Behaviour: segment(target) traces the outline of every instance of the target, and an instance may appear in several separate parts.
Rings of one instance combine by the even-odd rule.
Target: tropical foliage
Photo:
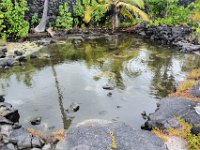
[[[65,3],[59,6],[59,10],[58,15],[56,19],[56,24],[53,23],[53,27],[60,29],[84,28],[97,27],[112,27],[113,31],[120,26],[123,27],[131,26],[145,20],[157,26],[162,25],[192,25],[194,29],[198,32],[200,32],[200,0],[196,0],[188,5],[181,6],[178,0],[113,0],[76,0],[76,3],[70,7],[68,3]],[[0,0],[0,36],[14,39],[28,36],[27,35],[29,30],[29,24],[27,20],[25,20],[25,14],[28,9],[27,4],[27,0]],[[34,27],[38,24],[39,20],[39,15],[36,13],[34,13],[30,20],[30,27]],[[49,22],[48,26],[52,26],[51,24],[52,22]]]
[[[64,3],[64,5],[60,5],[59,8],[59,15],[56,20],[56,27],[62,29],[70,29],[72,28],[73,20],[72,16],[71,15],[71,11],[70,13],[68,3]]]
[[[127,18],[132,19],[133,17],[133,15],[138,16],[139,16],[144,20],[148,21],[149,20],[148,16],[145,12],[140,9],[142,9],[144,8],[144,4],[143,0],[115,0],[109,1],[111,0],[105,0],[99,1],[93,0],[91,3],[90,0],[85,0],[83,1],[84,7],[84,16],[83,14],[84,20],[87,24],[88,23],[92,20],[96,22],[100,21],[101,18],[108,12],[110,12],[110,16],[112,19],[112,25],[113,29],[114,29],[119,26],[120,19],[119,18],[120,14]]]
[[[29,29],[29,25],[28,21],[25,21],[24,16],[25,16],[25,12],[28,10],[27,7],[27,1],[25,0],[20,0],[12,2],[11,0],[2,0],[0,3],[0,13],[1,11],[0,20],[0,26],[1,36],[5,35],[14,39],[27,36]]]

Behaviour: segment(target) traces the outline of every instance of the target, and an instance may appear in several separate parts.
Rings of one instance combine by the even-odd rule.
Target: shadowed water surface
[[[71,36],[67,39],[63,40],[60,44],[53,44],[39,51],[38,55],[43,56],[49,54],[51,58],[30,60],[23,67],[17,66],[7,71],[0,73],[0,94],[5,94],[7,102],[11,103],[14,107],[18,109],[21,117],[20,122],[26,127],[31,127],[29,122],[32,117],[39,116],[43,118],[40,126],[33,127],[47,132],[53,130],[65,128],[66,129],[73,125],[86,119],[94,118],[112,120],[123,121],[135,128],[139,128],[144,121],[140,114],[145,109],[147,113],[155,111],[157,101],[166,96],[175,89],[176,84],[184,79],[188,71],[200,67],[200,57],[197,55],[180,53],[172,48],[167,48],[159,45],[154,45],[145,42],[133,36],[120,34],[121,35],[87,36],[85,39],[80,36]],[[65,110],[69,107],[72,102],[76,102],[80,104],[80,111],[66,115]],[[108,84],[115,87],[113,91],[104,90],[102,87]],[[108,92],[112,92],[112,96],[107,96]]]

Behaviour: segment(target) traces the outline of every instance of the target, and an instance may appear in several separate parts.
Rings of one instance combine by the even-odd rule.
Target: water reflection
[[[99,117],[105,119],[112,119],[119,118],[123,121],[137,125],[132,126],[138,126],[141,124],[140,113],[144,110],[154,111],[154,106],[157,100],[165,97],[174,90],[176,84],[184,78],[186,72],[200,67],[200,56],[189,54],[183,54],[173,50],[159,46],[153,45],[149,43],[145,43],[140,39],[127,35],[120,34],[111,36],[107,35],[99,37],[90,37],[84,38],[77,36],[64,40],[65,44],[54,44],[47,47],[38,52],[39,56],[50,55],[50,58],[46,58],[31,60],[24,64],[24,66],[16,66],[9,70],[0,73],[0,94],[6,94],[10,97],[15,97],[15,93],[22,100],[24,116],[26,119],[26,111],[30,111],[28,106],[40,107],[40,113],[46,117],[46,112],[41,109],[47,108],[48,112],[50,108],[57,113],[53,114],[60,116],[61,113],[62,126],[66,129],[74,122],[78,122],[83,119],[87,119],[93,117]],[[74,99],[82,102],[80,113],[76,115],[75,120],[70,120],[65,113],[65,109]],[[106,92],[101,87],[106,84],[113,84],[117,89],[113,91],[113,96],[108,98]],[[60,119],[46,118],[47,122],[57,125]],[[82,42],[78,45],[74,44],[74,39],[81,39]],[[54,101],[54,99],[58,99],[58,104]],[[107,112],[102,116],[100,112]],[[37,91],[35,96],[32,91]],[[27,98],[31,101],[24,102]],[[116,110],[116,105],[121,107]],[[49,76],[53,75],[53,81]],[[27,95],[25,100],[23,93]],[[35,101],[34,97],[39,100]],[[131,111],[133,115],[129,115]],[[43,91],[40,90],[45,87]]]
[[[70,127],[71,123],[72,120],[68,118],[67,118],[63,104],[63,98],[64,100],[63,95],[62,90],[61,90],[57,76],[56,70],[54,66],[50,60],[50,62],[51,66],[53,75],[55,79],[55,85],[57,90],[58,96],[59,105],[61,113],[61,117],[63,122],[64,127],[62,128],[67,129]]]

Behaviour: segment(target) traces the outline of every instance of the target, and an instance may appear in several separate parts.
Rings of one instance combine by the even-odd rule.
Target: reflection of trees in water
[[[155,94],[157,98],[165,96],[173,90],[174,90],[175,79],[174,78],[172,68],[172,62],[173,56],[179,57],[179,55],[174,55],[170,50],[164,50],[160,47],[149,46],[147,52],[149,55],[149,61],[145,64],[138,62],[138,64],[135,64],[138,59],[140,59],[140,49],[144,47],[140,40],[126,35],[112,35],[91,40],[87,39],[79,45],[75,45],[70,41],[66,40],[66,44],[55,44],[43,49],[38,53],[43,54],[51,54],[51,64],[54,65],[62,63],[66,61],[75,61],[84,62],[88,69],[94,68],[102,72],[110,72],[115,74],[114,78],[108,80],[109,83],[114,83],[118,88],[123,89],[125,88],[123,77],[124,74],[131,78],[135,78],[141,74],[143,70],[136,70],[141,65],[147,65],[147,69],[151,70],[153,73],[153,77],[151,87],[152,94]],[[35,59],[37,60],[32,60],[26,63],[23,67],[17,66],[10,70],[6,71],[6,73],[0,73],[0,77],[4,79],[1,83],[2,89],[9,85],[10,82],[9,79],[11,75],[15,74],[18,81],[23,83],[27,86],[31,86],[33,73],[46,67],[50,65],[48,59]],[[180,55],[180,58],[176,59],[182,61],[182,71],[190,71],[191,69],[200,67],[200,61],[199,56],[191,55]]]
[[[198,55],[192,55],[188,54],[187,56],[186,54],[183,60],[184,60],[182,67],[182,71],[190,72],[191,70],[200,68],[200,56]]]
[[[67,60],[70,61],[70,60],[75,61],[75,60],[84,61],[86,66],[89,68],[93,68],[91,67],[97,68],[102,71],[109,71],[115,73],[115,78],[111,80],[113,81],[114,79],[115,84],[120,88],[124,89],[125,87],[124,83],[123,82],[122,73],[124,69],[123,63],[133,58],[138,56],[140,47],[134,49],[129,51],[127,49],[133,44],[135,43],[134,38],[129,38],[121,36],[113,35],[114,36],[109,36],[106,38],[97,39],[91,40],[85,40],[81,45],[75,46],[75,45],[71,43],[60,45],[55,45],[49,48],[48,51],[52,57],[53,58],[55,59],[52,60],[53,64],[59,63],[63,62]],[[137,73],[133,73],[134,75]]]
[[[126,38],[115,35],[111,36],[108,39],[107,45],[103,44],[105,43],[100,43],[100,45],[98,46],[96,46],[96,53],[91,50],[88,50],[88,45],[87,48],[85,50],[88,52],[93,52],[93,57],[91,57],[91,54],[85,53],[90,56],[85,58],[92,58],[90,59],[86,59],[86,62],[87,66],[92,66],[91,64],[98,66],[98,68],[102,71],[106,72],[107,71],[111,72],[115,74],[114,79],[109,80],[107,81],[113,82],[113,80],[118,88],[123,89],[125,88],[124,81],[123,82],[122,72],[124,72],[125,68],[123,64],[124,62],[134,58],[138,56],[139,54],[139,48],[131,51],[128,51],[128,48],[135,42],[133,38]],[[127,72],[125,73],[129,73],[131,72]]]
[[[71,122],[72,120],[67,118],[66,113],[65,115],[65,110],[63,104],[63,94],[61,89],[59,83],[57,76],[57,74],[54,66],[50,60],[50,62],[53,74],[53,76],[55,80],[55,85],[57,90],[58,96],[59,105],[62,117],[63,125],[64,125],[64,129],[68,129],[71,124]]]
[[[5,87],[9,87],[10,80],[11,76],[14,76],[18,82],[23,82],[27,87],[31,87],[32,85],[32,81],[33,75],[36,71],[41,70],[47,65],[48,65],[48,60],[46,59],[39,59],[35,60],[31,60],[28,62],[26,62],[21,66],[18,65],[8,69],[9,70],[0,71],[0,77],[3,81],[1,82],[1,86],[3,90]]]
[[[151,94],[155,95],[157,97],[155,98],[160,98],[165,97],[175,89],[175,79],[173,75],[172,64],[173,54],[171,51],[167,50],[162,50],[158,51],[156,47],[148,47],[149,51],[149,56],[148,67],[153,73],[153,78],[151,82]]]

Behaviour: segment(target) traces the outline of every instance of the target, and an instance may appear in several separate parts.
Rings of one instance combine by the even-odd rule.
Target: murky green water
[[[174,90],[176,84],[184,79],[187,72],[195,68],[200,67],[200,57],[192,54],[183,54],[178,52],[171,48],[169,49],[159,45],[155,46],[145,42],[135,37],[127,35],[117,35],[107,36],[96,38],[91,36],[79,45],[73,44],[72,36],[68,39],[64,40],[65,44],[53,44],[46,48],[42,49],[38,54],[42,56],[47,54],[51,55],[51,59],[37,59],[29,61],[22,67],[17,66],[6,72],[1,72],[0,77],[0,94],[6,94],[6,101],[10,103],[19,110],[21,116],[20,121],[26,128],[31,126],[29,122],[32,117],[38,116],[42,116],[42,124],[34,128],[46,131],[66,128],[86,119],[90,119],[94,118],[112,120],[123,121],[138,129],[144,121],[140,114],[145,109],[147,113],[155,111],[156,106],[156,102],[167,95]],[[74,114],[70,114],[70,117],[65,114],[65,109],[67,109],[72,102],[78,102],[80,105],[80,110]],[[107,96],[108,91],[101,88],[107,84],[115,86],[111,97]]]

